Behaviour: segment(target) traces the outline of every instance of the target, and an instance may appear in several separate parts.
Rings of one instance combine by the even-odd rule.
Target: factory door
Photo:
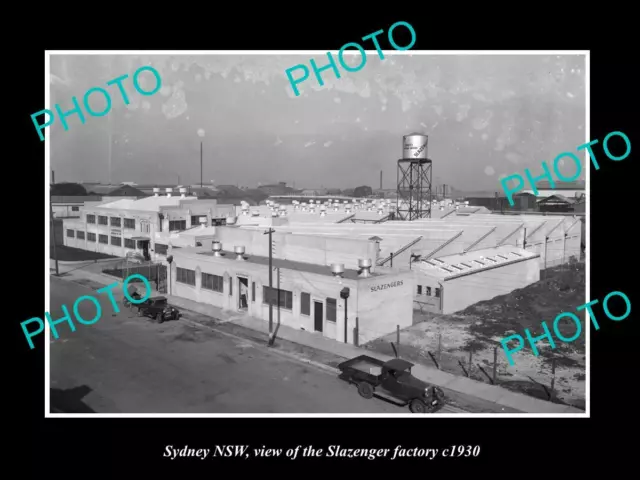
[[[314,330],[318,332],[323,332],[323,302],[314,301]]]
[[[248,278],[238,276],[239,285],[239,310],[248,310],[248,300],[249,296],[248,289]]]

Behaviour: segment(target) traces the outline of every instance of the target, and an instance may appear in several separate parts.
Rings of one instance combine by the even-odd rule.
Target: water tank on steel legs
[[[403,159],[413,159],[411,160],[427,159],[427,151],[428,137],[429,136],[417,133],[413,133],[403,137]]]

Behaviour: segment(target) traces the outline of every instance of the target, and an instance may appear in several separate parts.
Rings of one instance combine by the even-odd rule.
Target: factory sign
[[[391,283],[374,286],[370,287],[371,288],[371,292],[374,292],[390,288],[401,286],[403,285],[403,281],[401,280],[399,281],[391,282]]]
[[[111,235],[114,236],[121,236],[121,230],[113,229],[111,231]]]

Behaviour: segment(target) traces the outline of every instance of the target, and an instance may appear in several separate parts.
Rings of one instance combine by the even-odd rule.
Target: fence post
[[[438,351],[437,349],[438,357],[438,362],[441,363],[441,358],[442,354],[441,343],[442,334],[443,333],[439,332],[438,337]]]
[[[494,349],[494,355],[493,374],[493,382],[494,386],[496,384],[497,374],[497,355],[498,347],[497,345]]]
[[[398,324],[397,327],[396,334],[397,332],[396,338],[396,342],[398,353],[398,359],[400,356],[400,328]]]
[[[470,350],[469,353],[469,359],[468,361],[469,375],[468,375],[469,377],[472,370],[472,350]]]
[[[354,331],[354,342],[355,346],[359,347],[359,319],[360,318],[356,317]]]
[[[551,364],[552,370],[551,389],[550,396],[550,400],[553,400],[555,396],[555,383],[556,363],[556,358],[555,355],[552,359],[552,366]]]

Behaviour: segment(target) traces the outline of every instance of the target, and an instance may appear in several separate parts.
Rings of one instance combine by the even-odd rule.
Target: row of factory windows
[[[122,227],[121,217],[112,217],[97,215],[97,224],[100,225],[115,227]],[[169,220],[169,231],[182,231],[187,229],[187,224],[186,220]],[[202,223],[202,222],[207,223],[207,216],[199,216],[191,216],[191,225],[196,226]],[[124,229],[135,229],[135,219],[128,218],[124,218]],[[96,215],[92,214],[86,214],[86,224],[96,224]],[[214,219],[212,223],[215,225],[223,225],[226,223],[225,219]],[[162,231],[162,225],[160,222],[160,231]]]
[[[417,294],[419,295],[423,295],[423,288],[424,290],[424,295],[427,296],[432,296],[432,287],[428,286],[417,285]],[[436,298],[440,298],[441,293],[441,289],[439,288],[434,288],[434,295]]]
[[[293,311],[293,294],[291,291],[263,286],[263,304],[267,305],[280,306],[280,308]],[[222,276],[201,272],[201,288],[223,294],[224,280]],[[176,282],[191,286],[196,286],[196,271],[177,267]],[[337,309],[337,299],[326,297],[326,320],[336,323]],[[305,292],[301,292],[301,302],[300,313],[307,316],[311,316],[311,295]],[[251,290],[251,301],[255,303],[256,297],[256,284],[252,281]],[[229,295],[233,296],[233,278],[229,277]]]
[[[67,237],[72,238],[76,238],[80,240],[85,240],[85,232],[80,230],[76,231],[71,229],[67,229]],[[114,246],[122,246],[122,238],[117,236],[110,236],[110,244]],[[97,237],[98,243],[108,245],[109,243],[109,235],[98,234]],[[126,248],[135,249],[135,240],[126,238],[124,240],[124,245]],[[96,234],[91,232],[87,232],[86,237],[87,242],[96,242]]]

